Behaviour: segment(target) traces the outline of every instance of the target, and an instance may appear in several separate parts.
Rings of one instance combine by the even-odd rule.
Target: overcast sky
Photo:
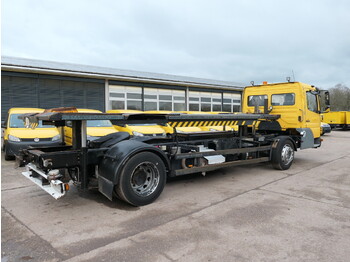
[[[198,1],[184,0],[169,1],[161,0],[116,1],[110,0],[2,0],[2,30],[1,51],[3,55],[84,64],[142,71],[180,75],[238,82],[246,84],[253,80],[257,83],[264,81],[273,82],[281,82],[294,71],[295,80],[327,88],[342,83],[350,87],[350,1],[346,0],[259,0]]]

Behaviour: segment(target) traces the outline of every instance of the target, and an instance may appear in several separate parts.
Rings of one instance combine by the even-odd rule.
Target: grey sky
[[[187,0],[166,1],[156,0],[123,1],[101,0],[97,1],[87,0],[2,0],[2,55],[76,63],[152,72],[182,75],[232,81],[247,84],[252,80],[258,83],[263,81],[276,82],[285,81],[285,76],[292,76],[293,69],[297,81],[313,84],[323,88],[329,88],[340,82],[350,87],[350,1],[344,0],[292,0],[288,1],[268,0],[195,1]]]

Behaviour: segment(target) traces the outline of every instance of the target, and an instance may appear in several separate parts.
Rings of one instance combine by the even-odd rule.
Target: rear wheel
[[[119,183],[116,187],[116,192],[121,199],[135,206],[140,206],[149,204],[156,200],[163,190],[166,182],[166,169],[164,163],[160,157],[153,153],[147,152],[141,152],[130,158],[124,167],[121,173]]]
[[[275,169],[284,170],[289,169],[294,159],[294,146],[291,140],[287,137],[280,137],[277,139],[279,139],[278,143],[276,147],[272,149],[272,156],[271,160],[272,164]]]

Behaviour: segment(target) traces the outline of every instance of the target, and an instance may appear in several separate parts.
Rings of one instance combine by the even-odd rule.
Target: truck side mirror
[[[321,104],[321,112],[328,112],[330,108],[330,98],[329,91],[325,90],[320,90]]]
[[[6,122],[2,122],[1,124],[1,128],[7,128]]]

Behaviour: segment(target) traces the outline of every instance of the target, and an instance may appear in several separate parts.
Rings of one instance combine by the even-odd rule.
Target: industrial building
[[[193,111],[219,111],[236,112],[240,111],[241,95],[243,84],[238,83],[156,73],[152,73],[75,64],[28,59],[3,56],[1,63],[1,108],[2,120],[10,107],[32,107],[47,108],[73,106],[79,108],[89,108],[104,111],[111,109],[150,110]]]

